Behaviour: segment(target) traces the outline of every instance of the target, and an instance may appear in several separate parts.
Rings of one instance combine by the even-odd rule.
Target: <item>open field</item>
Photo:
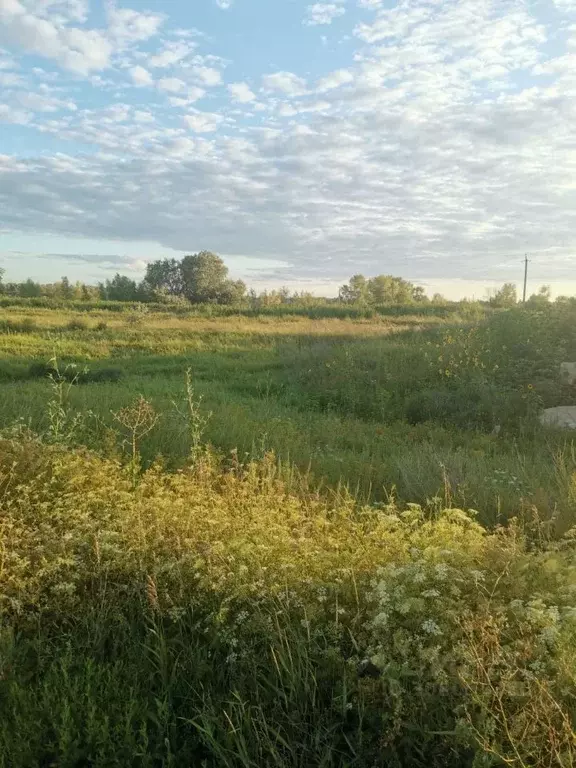
[[[576,522],[576,453],[571,436],[539,427],[540,407],[576,403],[576,390],[559,382],[559,362],[576,359],[576,309],[570,303],[526,311],[374,314],[368,317],[226,316],[14,306],[2,308],[0,319],[0,701],[0,766],[6,766],[327,766],[575,766],[576,566],[571,536]]]
[[[57,357],[61,368],[73,362],[94,372],[113,369],[120,380],[88,382],[70,390],[70,408],[93,413],[82,440],[95,446],[113,422],[112,413],[143,394],[162,415],[156,428],[142,441],[141,449],[147,461],[160,454],[172,465],[186,460],[189,440],[173,402],[181,400],[188,367],[205,411],[211,413],[205,436],[216,448],[258,455],[273,449],[278,457],[334,488],[341,480],[364,499],[384,500],[393,496],[404,502],[425,503],[434,497],[479,510],[488,523],[529,510],[533,504],[547,514],[560,513],[572,520],[572,443],[562,435],[543,434],[535,428],[533,416],[540,404],[571,403],[575,393],[560,391],[557,372],[560,363],[574,346],[568,308],[543,318],[542,313],[498,315],[479,327],[462,318],[384,317],[356,320],[260,317],[205,318],[148,313],[72,312],[14,308],[5,310],[2,319],[8,332],[0,334],[0,424],[9,425],[17,415],[41,432],[47,429],[50,384],[45,375],[30,377],[30,365]]]

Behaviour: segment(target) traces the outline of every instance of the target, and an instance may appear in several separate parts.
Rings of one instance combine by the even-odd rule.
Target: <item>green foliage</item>
[[[163,293],[172,296],[179,296],[184,294],[184,287],[181,263],[175,259],[164,259],[149,263],[146,270],[145,281],[152,291]]]
[[[35,282],[30,278],[18,286],[18,295],[23,298],[27,298],[38,297],[41,295],[41,288],[40,284]]]
[[[576,354],[575,305],[568,302],[485,313],[476,306],[428,305],[407,313],[407,307],[310,306],[298,313],[290,303],[254,308],[254,317],[218,307],[169,312],[127,303],[82,312],[50,310],[32,300],[7,309],[0,373],[0,593],[0,766],[223,766],[455,768],[504,765],[573,767],[576,750],[576,632],[574,530],[576,518],[576,454],[571,437],[540,430],[536,418],[540,406],[575,400],[576,392],[558,382],[558,364]]]
[[[184,257],[180,265],[184,294],[191,303],[208,303],[212,302],[229,304],[242,298],[246,289],[242,281],[233,282],[227,279],[228,269],[221,258],[215,254],[208,251],[201,251],[200,253]]]
[[[528,536],[518,525],[489,532],[462,510],[438,508],[432,516],[416,506],[362,506],[343,493],[326,500],[309,491],[292,492],[280,479],[272,456],[247,463],[217,460],[209,451],[178,473],[166,473],[159,463],[134,476],[133,466],[58,443],[49,446],[23,431],[0,441],[0,535],[3,557],[0,575],[0,701],[0,765],[124,766],[128,765],[329,766],[444,768],[497,764],[573,766],[576,615],[572,598],[576,564],[570,538],[556,543]]]
[[[368,303],[372,305],[405,305],[426,300],[423,288],[401,278],[388,275],[381,275],[368,279],[360,274],[353,276],[348,284],[341,287],[339,294],[341,300],[348,303]]]
[[[515,284],[511,283],[505,283],[502,287],[495,292],[490,298],[490,302],[493,306],[501,308],[509,308],[515,306],[517,303],[517,289]]]
[[[125,302],[138,301],[139,297],[139,293],[137,283],[128,277],[117,273],[112,280],[106,280],[104,284],[100,284],[100,294],[102,299],[109,301],[120,301]]]

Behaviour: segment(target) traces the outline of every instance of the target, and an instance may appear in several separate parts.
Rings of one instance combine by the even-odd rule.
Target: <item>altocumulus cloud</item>
[[[298,26],[310,36],[336,19],[349,27],[338,66],[312,72],[294,57],[294,72],[265,64],[248,76],[198,31],[172,27],[169,16],[109,4],[101,26],[90,26],[89,3],[75,0],[0,0],[0,59],[7,84],[0,118],[58,142],[58,149],[0,155],[0,227],[7,230],[109,239],[146,240],[183,251],[202,245],[224,253],[276,258],[290,265],[289,273],[311,278],[393,270],[414,278],[506,276],[526,250],[545,255],[550,280],[569,277],[576,240],[576,161],[573,126],[576,122],[576,1],[543,0],[538,8],[528,0],[406,0],[393,6],[378,0],[301,4]],[[26,54],[42,57],[47,68],[25,68]],[[79,81],[98,93],[91,103],[79,97]]]

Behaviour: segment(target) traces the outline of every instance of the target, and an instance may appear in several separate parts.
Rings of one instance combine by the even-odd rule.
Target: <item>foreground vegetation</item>
[[[2,312],[0,387],[0,766],[362,766],[573,766],[576,762],[576,556],[576,456],[570,436],[541,430],[536,417],[541,406],[575,402],[574,388],[558,383],[558,364],[576,355],[575,308],[568,304],[482,316],[405,314],[313,320],[307,317],[212,317],[146,312],[11,307]]]

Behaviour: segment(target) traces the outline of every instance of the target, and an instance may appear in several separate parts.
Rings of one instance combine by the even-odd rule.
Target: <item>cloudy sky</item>
[[[210,248],[224,256],[235,274],[256,285],[287,285],[329,292],[354,272],[398,274],[451,295],[481,293],[492,281],[521,280],[523,254],[531,254],[531,284],[551,283],[556,292],[576,292],[576,0],[329,0],[313,3],[293,0],[0,0],[0,262],[13,280],[24,277],[98,280],[118,270],[140,275],[149,259]]]

